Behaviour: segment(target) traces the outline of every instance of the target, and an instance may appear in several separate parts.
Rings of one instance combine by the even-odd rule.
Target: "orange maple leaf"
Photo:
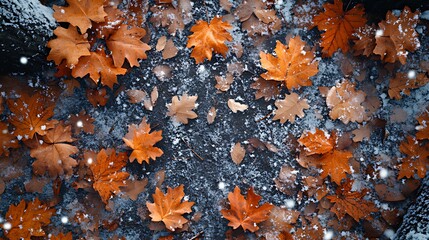
[[[352,153],[348,151],[333,150],[333,151],[326,153],[321,157],[320,162],[322,166],[323,171],[320,178],[325,178],[329,175],[332,181],[339,185],[341,184],[341,180],[346,178],[346,173],[351,173],[351,169],[349,163],[349,159],[353,157]]]
[[[90,56],[84,56],[79,59],[79,63],[72,69],[72,73],[73,77],[83,77],[89,74],[91,79],[97,84],[100,80],[102,84],[112,88],[115,83],[117,83],[117,75],[121,75],[125,74],[127,70],[124,68],[116,67],[114,66],[111,58],[107,55],[105,53],[103,49],[100,49],[95,52],[91,52]]]
[[[73,167],[77,166],[77,161],[69,156],[78,153],[78,148],[69,144],[75,140],[71,136],[71,126],[64,127],[62,124],[58,124],[52,129],[48,130],[45,136],[37,143],[37,147],[30,150],[30,156],[38,159],[33,164],[33,170],[35,174],[42,175],[47,171],[51,177],[55,177],[59,175],[70,175],[73,171]]]
[[[379,23],[380,31],[381,34],[375,36],[376,42],[376,48],[372,51],[376,54],[380,55],[381,59],[386,62],[393,63],[398,60],[403,64],[405,64],[407,59],[408,51],[413,52],[421,46],[418,38],[418,34],[415,29],[418,22],[419,10],[413,13],[408,6],[406,6],[399,17],[396,16],[389,10],[386,15],[386,20]]]
[[[325,31],[322,35],[322,39],[321,46],[323,55],[329,57],[333,55],[340,48],[345,54],[349,49],[349,41],[357,28],[365,26],[366,20],[364,16],[365,11],[362,4],[358,4],[350,10],[344,13],[342,0],[334,0],[334,4],[326,3],[323,6],[326,11],[318,15],[313,18],[313,22],[314,26],[317,26],[320,31]]]
[[[330,136],[327,132],[317,128],[316,129],[313,133],[312,131],[307,131],[301,135],[301,136],[298,140],[299,143],[305,147],[305,152],[306,150],[307,155],[320,154],[324,154],[329,152],[335,147],[336,143],[336,136],[334,131]]]
[[[243,195],[241,195],[239,187],[236,186],[233,192],[228,193],[228,198],[230,205],[230,209],[222,209],[221,212],[224,218],[231,221],[227,224],[235,229],[241,226],[245,232],[247,230],[254,232],[260,228],[256,225],[268,219],[270,211],[273,207],[273,205],[269,203],[265,203],[259,207],[259,202],[261,199],[260,195],[254,194],[253,187],[249,187],[246,199]]]
[[[140,40],[142,38],[145,36],[146,32],[143,28],[134,27],[128,30],[128,25],[122,24],[117,31],[112,34],[106,41],[107,46],[112,53],[114,63],[114,67],[121,68],[126,58],[127,59],[131,67],[135,66],[139,66],[138,59],[146,59],[147,57],[145,52],[151,49],[150,46]]]
[[[405,141],[401,142],[399,148],[400,152],[406,155],[406,157],[402,159],[402,163],[398,165],[399,169],[398,179],[404,178],[404,177],[408,178],[412,178],[416,172],[420,178],[424,178],[428,169],[429,163],[429,144],[424,144],[419,143],[416,139],[408,135]]]
[[[415,76],[411,78],[409,77],[409,73],[396,73],[395,78],[391,79],[389,82],[389,89],[388,91],[389,97],[398,100],[402,99],[402,95],[410,95],[411,91],[409,90],[419,88],[425,85],[429,82],[429,78],[427,77],[425,73],[419,73]]]
[[[191,55],[195,60],[197,64],[204,62],[205,57],[210,61],[212,57],[212,52],[222,54],[225,59],[228,48],[225,43],[225,41],[230,41],[233,39],[231,35],[227,30],[233,27],[227,22],[223,22],[221,17],[215,17],[208,23],[202,20],[197,21],[197,23],[189,30],[194,33],[188,37],[189,39],[187,44],[187,48],[193,48]]]
[[[132,162],[136,159],[141,165],[144,161],[149,164],[150,159],[154,160],[162,155],[163,151],[159,148],[153,146],[158,142],[162,140],[162,131],[157,131],[151,132],[150,124],[147,124],[145,117],[139,125],[131,124],[128,129],[128,132],[123,139],[127,146],[134,149],[129,158],[130,162]]]
[[[10,133],[8,124],[3,122],[0,122],[0,145],[1,143],[0,152],[0,156],[4,154],[5,156],[9,156],[9,148],[17,148],[19,147],[19,143],[14,135]]]
[[[171,104],[167,104],[168,111],[167,115],[171,117],[172,117],[173,120],[184,124],[188,124],[188,120],[197,118],[199,116],[192,110],[196,107],[196,103],[195,103],[198,98],[198,96],[188,96],[186,93],[182,95],[180,100],[178,96],[173,96]]]
[[[124,153],[120,153],[116,154],[115,150],[110,149],[106,150],[102,149],[97,155],[97,160],[90,165],[90,169],[93,174],[93,187],[99,194],[103,202],[107,204],[108,200],[114,195],[117,195],[120,191],[120,187],[126,185],[125,180],[129,177],[129,173],[120,170],[126,165],[127,161],[127,155]]]
[[[98,22],[104,22],[106,14],[103,7],[104,0],[66,0],[69,5],[68,7],[59,6],[53,5],[54,12],[54,18],[59,22],[69,22],[71,25],[79,27],[82,34],[86,33],[87,29],[91,28],[92,25],[91,21]]]
[[[108,6],[103,8],[107,15],[105,18],[105,21],[92,24],[92,28],[95,32],[95,37],[98,38],[102,39],[102,38],[106,39],[117,30],[120,25],[125,21],[125,14],[115,6]]]
[[[50,238],[48,239],[53,240],[72,240],[73,238],[72,233],[70,232],[66,233],[68,234],[60,233],[58,235],[54,235],[50,236]]]
[[[265,79],[268,80],[284,81],[288,89],[298,88],[301,86],[310,86],[313,84],[309,78],[318,73],[318,61],[316,61],[314,53],[307,48],[305,42],[301,40],[299,36],[290,39],[288,47],[284,45],[279,41],[277,41],[275,51],[277,57],[260,51],[260,59],[262,68],[269,71],[260,75]]]
[[[291,93],[290,95],[285,94],[285,98],[286,99],[282,100],[279,99],[275,101],[275,105],[277,108],[275,111],[275,115],[272,120],[279,120],[282,124],[288,121],[294,124],[296,116],[301,118],[305,115],[303,110],[311,107],[308,104],[306,99],[300,99],[299,95],[295,93]]]
[[[359,55],[363,55],[368,57],[372,54],[374,49],[376,45],[375,36],[376,31],[375,26],[373,26],[365,25],[365,26],[358,28],[354,34],[353,34],[357,39],[354,40],[354,44],[353,48],[355,56]]]
[[[189,221],[181,215],[192,212],[191,208],[194,204],[194,202],[182,201],[182,199],[185,195],[184,191],[184,187],[185,186],[181,185],[173,189],[169,187],[167,189],[167,193],[165,194],[157,187],[153,196],[154,203],[146,202],[146,205],[150,212],[150,216],[153,222],[158,222],[162,221],[165,225],[168,230],[175,231],[176,228],[182,228],[184,224]]]
[[[86,38],[78,32],[76,27],[69,25],[68,29],[60,27],[58,27],[54,30],[54,34],[58,38],[50,40],[47,44],[47,47],[52,49],[51,50],[46,60],[53,60],[56,65],[60,65],[63,60],[66,60],[66,65],[71,68],[78,64],[78,59],[83,56],[90,56],[90,45]]]
[[[35,134],[45,135],[47,130],[53,127],[53,122],[47,120],[53,116],[53,111],[55,106],[53,102],[48,100],[48,98],[44,96],[39,93],[32,95],[31,97],[25,93],[22,93],[20,97],[14,100],[10,98],[7,102],[9,108],[12,113],[9,117],[9,122],[15,126],[14,135],[18,137],[18,139],[22,138],[27,139],[32,139]]]
[[[346,214],[350,215],[354,220],[358,222],[362,219],[368,220],[368,221],[372,220],[371,213],[378,211],[374,203],[362,198],[370,191],[367,189],[363,189],[359,192],[355,191],[351,192],[353,181],[348,178],[345,183],[338,187],[337,186],[336,195],[328,196],[326,197],[334,204],[331,208],[331,212],[335,213],[339,220],[343,219]]]
[[[8,230],[4,229],[5,236],[9,239],[14,240],[18,240],[22,239],[29,240],[33,237],[43,237],[47,235],[42,228],[50,223],[51,216],[55,214],[55,208],[51,209],[47,206],[43,205],[38,198],[37,198],[32,201],[27,203],[22,199],[18,205],[11,205],[8,210],[5,216],[6,221],[11,224],[11,229]]]

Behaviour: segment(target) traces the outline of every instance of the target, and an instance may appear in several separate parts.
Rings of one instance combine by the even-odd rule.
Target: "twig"
[[[204,158],[202,158],[199,154],[195,152],[193,148],[190,146],[188,142],[186,142],[182,137],[181,139],[187,146],[200,160],[204,160]]]
[[[193,237],[188,239],[189,240],[194,240],[198,238],[199,237],[204,234],[204,231],[202,231],[198,233]]]
[[[269,117],[272,113],[273,112],[269,112],[268,114],[261,118],[255,121],[255,122],[259,122]]]

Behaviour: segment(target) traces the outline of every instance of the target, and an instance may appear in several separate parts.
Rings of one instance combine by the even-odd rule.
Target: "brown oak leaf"
[[[120,191],[120,187],[126,185],[125,180],[129,177],[129,173],[121,170],[123,168],[124,168],[127,162],[127,157],[126,153],[120,153],[116,154],[115,150],[107,149],[109,150],[102,149],[97,155],[97,160],[90,165],[90,169],[93,175],[93,187],[99,194],[103,202],[107,204],[108,200],[114,195],[118,195]]]
[[[43,237],[47,235],[42,228],[50,223],[51,216],[55,214],[55,208],[51,209],[47,206],[41,203],[39,199],[37,198],[32,201],[27,203],[22,199],[18,205],[11,205],[8,210],[5,216],[5,220],[12,225],[10,230],[3,229],[4,233],[7,238],[13,240],[18,240],[22,239],[29,240],[33,237]]]
[[[318,73],[318,61],[315,60],[315,54],[307,48],[305,42],[300,39],[300,37],[295,37],[290,39],[288,47],[284,45],[279,41],[277,41],[275,52],[277,57],[260,51],[260,59],[262,68],[269,71],[260,75],[265,79],[268,80],[284,81],[288,89],[298,88],[301,86],[310,86],[313,84],[309,78]]]
[[[115,68],[121,68],[126,58],[127,59],[131,67],[136,66],[140,66],[137,59],[146,59],[147,57],[145,52],[151,49],[150,46],[140,40],[142,38],[146,35],[146,31],[142,28],[134,27],[128,30],[128,25],[122,24],[106,41],[107,46],[112,53]]]
[[[222,54],[225,59],[228,48],[224,41],[230,41],[233,39],[231,35],[227,30],[231,29],[233,27],[227,22],[223,22],[221,17],[215,17],[208,23],[202,20],[197,21],[197,23],[189,30],[194,33],[188,37],[188,42],[186,47],[190,48],[194,47],[192,51],[191,55],[195,60],[197,64],[204,62],[205,57],[210,61],[212,57],[212,52]]]
[[[134,124],[129,125],[128,132],[123,139],[127,146],[133,149],[133,150],[129,158],[130,162],[137,160],[141,165],[144,161],[149,164],[150,159],[154,160],[162,155],[164,153],[160,148],[153,146],[158,142],[162,140],[162,131],[157,131],[151,132],[150,124],[147,124],[146,118],[143,118],[141,123],[138,126]]]
[[[167,187],[167,193],[165,194],[157,187],[153,196],[154,203],[146,202],[146,205],[149,210],[151,214],[150,215],[152,222],[158,222],[162,221],[165,225],[168,230],[174,231],[178,228],[182,228],[184,224],[185,224],[189,221],[181,215],[192,212],[191,208],[194,204],[194,202],[190,202],[186,200],[182,202],[182,198],[185,196],[184,189],[184,185],[179,186],[175,188]]]
[[[353,181],[349,179],[340,186],[338,188],[337,186],[336,195],[328,196],[326,197],[334,204],[331,208],[331,211],[336,214],[339,220],[343,219],[345,216],[347,214],[353,218],[354,220],[358,222],[362,219],[368,220],[369,222],[373,218],[369,215],[374,212],[378,212],[378,210],[373,202],[363,199],[364,197],[370,191],[367,189],[362,189],[360,192],[356,191],[351,191],[353,183]]]
[[[344,13],[342,0],[334,0],[334,4],[326,3],[323,6],[326,11],[318,15],[313,18],[313,22],[314,26],[317,26],[320,31],[325,31],[322,35],[322,40],[321,44],[323,56],[331,57],[339,48],[345,53],[349,50],[349,42],[356,29],[364,26],[366,22],[363,5],[359,4]]]
[[[298,140],[299,143],[305,147],[306,155],[320,154],[324,154],[330,152],[335,147],[337,138],[336,137],[335,132],[334,132],[330,135],[326,132],[320,129],[316,128],[314,132],[310,131],[308,131],[304,132]]]
[[[119,27],[125,21],[124,12],[123,12],[114,6],[108,6],[103,8],[107,15],[104,22],[93,23],[92,29],[95,31],[95,37],[100,39],[104,38],[105,39],[109,38],[110,35],[116,32]]]
[[[69,5],[68,7],[59,6],[53,5],[54,12],[54,18],[59,22],[68,22],[72,25],[78,27],[82,34],[86,33],[87,29],[91,28],[92,24],[91,21],[98,22],[104,22],[107,15],[104,11],[103,4],[104,0],[66,0]]]
[[[399,100],[401,99],[403,95],[410,95],[410,90],[419,88],[425,85],[429,82],[429,78],[423,73],[417,73],[417,75],[414,71],[414,77],[413,75],[410,79],[411,72],[407,73],[396,73],[395,78],[391,79],[389,83],[389,89],[388,91],[389,97],[394,99]],[[410,70],[413,71],[415,70]]]
[[[398,165],[399,170],[398,179],[407,178],[412,178],[416,173],[420,178],[424,178],[428,169],[429,163],[429,144],[423,144],[419,142],[414,138],[408,135],[405,141],[401,142],[399,148],[400,152],[406,155],[406,157],[402,159],[402,163]]]
[[[288,121],[292,123],[296,122],[295,121],[295,117],[297,116],[301,118],[304,117],[304,109],[309,109],[310,107],[308,104],[306,99],[300,99],[298,94],[294,93],[289,94],[291,95],[286,95],[284,100],[276,100],[274,105],[278,108],[275,111],[275,115],[272,120],[279,120],[282,124]]]
[[[48,130],[46,134],[39,142],[36,148],[31,149],[30,154],[31,157],[36,158],[36,161],[32,164],[34,173],[38,175],[42,175],[47,171],[51,177],[61,176],[65,174],[68,175],[72,174],[73,168],[77,165],[77,161],[69,156],[78,153],[78,148],[69,144],[76,140],[71,137],[71,126],[64,127],[61,123],[55,126],[55,128]]]
[[[269,203],[265,203],[259,206],[260,196],[254,193],[253,187],[250,187],[248,190],[246,199],[243,195],[241,195],[239,187],[235,186],[234,191],[228,194],[228,198],[230,206],[230,209],[222,209],[221,212],[222,216],[228,220],[229,220],[228,226],[232,226],[234,230],[241,226],[245,232],[247,230],[254,232],[258,230],[259,228],[257,224],[262,222],[268,219],[270,211],[273,207],[273,205]]]
[[[171,117],[172,117],[173,120],[184,124],[188,124],[188,120],[197,118],[199,116],[193,111],[192,111],[196,106],[196,101],[198,97],[199,96],[188,96],[187,94],[183,94],[180,98],[180,100],[178,96],[173,96],[171,104],[167,104],[168,111],[167,115]]]

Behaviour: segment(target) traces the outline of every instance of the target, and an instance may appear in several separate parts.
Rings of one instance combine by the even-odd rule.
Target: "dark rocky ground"
[[[186,194],[194,203],[193,212],[203,212],[199,222],[191,222],[189,231],[176,234],[177,239],[191,238],[203,230],[205,239],[222,239],[229,228],[219,212],[223,201],[236,185],[245,190],[250,186],[268,202],[281,206],[297,197],[286,195],[277,190],[273,181],[283,164],[299,167],[296,162],[296,148],[290,144],[306,130],[317,128],[328,130],[337,130],[340,134],[357,128],[357,123],[346,124],[329,119],[325,99],[318,91],[319,86],[333,86],[345,77],[340,69],[342,53],[338,53],[332,58],[321,58],[318,74],[312,78],[313,86],[301,88],[298,93],[309,100],[311,108],[305,111],[305,116],[294,123],[281,124],[270,117],[260,120],[274,109],[274,101],[254,100],[254,90],[249,87],[253,79],[263,72],[259,63],[259,51],[272,52],[276,40],[283,42],[288,34],[299,35],[311,46],[317,45],[321,34],[316,30],[309,31],[291,27],[293,23],[286,23],[281,30],[262,44],[255,47],[252,40],[236,25],[233,31],[234,41],[242,43],[245,49],[243,57],[239,59],[231,52],[225,59],[216,54],[212,60],[198,65],[190,57],[190,49],[185,48],[191,23],[174,40],[180,52],[173,59],[163,60],[159,52],[149,51],[147,60],[143,60],[140,67],[131,69],[126,75],[118,78],[123,89],[143,89],[149,92],[157,85],[160,96],[152,112],[145,110],[141,104],[130,104],[124,91],[111,98],[106,106],[95,108],[87,101],[84,89],[79,89],[71,96],[61,96],[57,103],[54,118],[61,120],[84,109],[94,118],[96,130],[94,135],[80,134],[76,143],[81,152],[86,149],[95,150],[112,147],[122,151],[128,151],[122,140],[128,130],[128,124],[138,124],[144,116],[158,130],[163,130],[163,139],[158,145],[164,152],[163,156],[149,164],[127,163],[127,171],[139,178],[149,178],[149,185],[136,201],[114,197],[113,213],[102,212],[118,217],[119,227],[112,232],[100,228],[100,238],[105,239],[114,235],[123,236],[129,239],[155,239],[168,233],[151,231],[148,227],[149,219],[141,220],[137,210],[151,200],[155,187],[154,174],[164,168],[166,175],[163,187],[184,184]],[[353,58],[362,68],[368,70],[365,82],[377,85],[377,93],[383,105],[373,116],[387,121],[386,128],[390,135],[385,139],[380,133],[373,134],[370,140],[355,145],[354,157],[364,166],[370,165],[377,169],[376,157],[380,155],[399,156],[398,145],[406,132],[412,132],[416,124],[415,117],[426,109],[429,98],[429,85],[416,90],[399,102],[387,98],[388,76],[381,75],[378,70],[382,63],[364,58]],[[74,211],[88,204],[87,192],[80,190],[76,191],[70,186],[73,179],[65,181],[61,192],[62,200],[56,207],[58,215],[52,218],[55,227],[63,232],[72,231],[75,237],[84,236],[78,225],[74,223],[61,224],[60,216],[72,218]],[[27,150],[23,150],[27,165],[23,176],[8,183],[6,190],[0,197],[0,212],[3,216],[10,204],[15,204],[21,199],[31,199],[35,196],[46,200],[52,195],[49,183],[42,194],[22,193],[23,183],[31,179],[31,159]],[[172,96],[184,94],[198,95],[198,118],[185,125],[174,124],[166,114],[166,104],[171,102]],[[246,144],[246,140],[253,137],[270,142],[278,148],[280,152],[258,151],[247,153],[243,163],[238,166],[232,162],[229,152],[233,143],[240,142]],[[227,63],[242,62],[247,70],[235,79],[230,90],[225,93],[218,93],[215,86],[214,75],[225,75]],[[418,51],[410,55],[406,65],[399,67],[402,72],[417,68],[421,60],[429,60],[427,26],[424,22],[419,26],[424,34],[419,34],[422,45]],[[226,14],[218,5],[217,1],[195,2],[193,13],[194,19],[206,18],[206,10],[210,19],[214,16]],[[14,77],[23,81],[33,81],[40,86],[48,79],[53,79],[54,68],[50,65],[35,73],[19,74]],[[151,70],[159,64],[169,65],[173,70],[171,80],[159,81]],[[225,103],[231,98],[249,105],[249,109],[242,113],[232,113]],[[411,199],[396,205],[378,201],[376,195],[372,192],[371,197],[379,207],[408,209]],[[389,120],[395,108],[403,108],[408,114],[405,121],[397,123]],[[157,38],[168,34],[163,30],[152,28],[150,46],[155,47]],[[206,120],[206,114],[213,105],[217,108],[217,116],[214,123],[209,125]],[[295,209],[301,210],[306,202],[296,203]],[[362,175],[354,174],[357,181],[366,181]],[[316,118],[316,112],[322,113],[323,118]],[[361,233],[361,225],[357,224],[356,231]],[[288,91],[282,89],[281,100]],[[191,150],[199,154],[204,160],[199,159]],[[103,203],[94,201],[90,204],[98,205]],[[376,79],[383,80],[376,83]]]

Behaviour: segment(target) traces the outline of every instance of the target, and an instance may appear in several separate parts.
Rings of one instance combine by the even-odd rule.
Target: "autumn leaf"
[[[54,12],[54,18],[59,22],[68,22],[72,25],[78,27],[82,34],[86,33],[87,29],[91,28],[92,24],[91,21],[98,22],[104,22],[106,14],[103,9],[103,4],[104,0],[66,0],[69,5],[68,7],[57,6],[55,5],[53,6]]]
[[[221,76],[215,76],[215,79],[217,83],[215,86],[215,88],[221,91],[225,92],[229,90],[232,83],[233,83],[234,79],[232,74],[228,73],[227,73],[225,77]]]
[[[428,169],[429,163],[429,144],[422,144],[418,142],[415,138],[409,136],[399,145],[399,151],[407,156],[402,159],[402,163],[398,165],[399,170],[398,179],[407,178],[412,178],[416,173],[422,180],[425,176]]]
[[[100,88],[91,89],[89,87],[86,91],[86,96],[88,100],[93,106],[93,107],[104,106],[106,105],[109,100],[109,96],[110,97],[107,93],[106,87],[102,87]]]
[[[74,114],[70,115],[69,120],[70,123],[74,134],[78,134],[83,131],[84,132],[90,134],[94,134],[94,129],[95,127],[93,123],[95,120],[88,113],[87,115],[85,110],[83,110],[78,114]]]
[[[376,31],[375,26],[373,26],[365,25],[365,26],[358,28],[354,34],[353,35],[357,38],[354,40],[354,44],[355,43],[353,47],[355,57],[357,55],[363,55],[368,57],[372,54],[374,49],[376,45],[375,36]]]
[[[33,237],[43,237],[47,235],[42,228],[50,223],[51,216],[55,214],[55,208],[51,209],[47,206],[43,205],[38,198],[37,198],[32,201],[27,203],[22,199],[18,205],[11,205],[8,210],[5,216],[5,221],[11,224],[11,229],[9,230],[3,229],[4,233],[7,238],[13,240],[18,240],[22,239],[29,240]]]
[[[362,218],[369,221],[372,220],[371,213],[378,211],[374,203],[364,199],[364,195],[365,197],[369,191],[368,189],[362,189],[360,192],[356,191],[351,192],[353,181],[349,179],[340,186],[338,188],[337,186],[336,195],[328,196],[326,197],[334,204],[331,208],[331,211],[336,214],[339,220],[343,219],[346,214],[350,215],[355,221],[359,222]]]
[[[286,95],[284,100],[276,100],[274,105],[278,108],[275,111],[275,115],[272,120],[280,120],[280,123],[284,124],[287,121],[294,123],[297,116],[301,118],[304,117],[304,111],[302,110],[310,108],[308,104],[306,99],[300,99],[298,94],[294,93],[289,94],[291,95]]]
[[[355,30],[365,25],[366,21],[364,15],[365,11],[362,4],[358,4],[348,11],[344,12],[342,0],[334,0],[334,4],[326,3],[323,6],[326,11],[318,15],[313,18],[313,22],[314,26],[317,26],[320,31],[325,31],[322,35],[322,43],[321,41],[322,52],[325,57],[331,57],[340,48],[344,54],[349,50],[349,42]]]
[[[0,152],[0,156],[4,154],[5,156],[9,156],[9,149],[12,148],[17,148],[19,147],[19,143],[15,136],[9,131],[9,126],[8,124],[4,122],[0,122],[0,145],[1,143]]]
[[[115,150],[108,150],[102,149],[97,155],[97,160],[90,165],[90,169],[93,175],[93,187],[99,194],[103,202],[107,204],[108,200],[114,195],[117,195],[120,191],[120,187],[126,185],[125,180],[129,177],[129,173],[120,170],[126,165],[127,161],[127,155],[124,153],[120,153],[116,154]]]
[[[264,80],[263,78],[257,77],[259,78],[255,78],[255,81],[249,86],[253,89],[257,90],[255,93],[255,99],[265,98],[263,99],[266,101],[268,101],[275,98],[275,97],[279,95],[280,91],[280,83],[277,81]]]
[[[194,202],[190,202],[186,200],[182,202],[182,198],[185,196],[184,189],[184,185],[179,186],[175,188],[167,187],[167,193],[165,194],[157,187],[153,196],[154,203],[146,202],[146,205],[150,212],[150,217],[153,222],[158,222],[162,221],[165,225],[168,230],[174,231],[178,228],[182,228],[184,224],[189,221],[181,215],[192,212],[191,208],[194,204]]]
[[[72,240],[73,238],[72,233],[70,232],[66,233],[68,234],[60,233],[58,235],[54,235],[50,236],[50,238],[48,239],[53,240]]]
[[[257,224],[262,222],[268,219],[270,211],[274,207],[269,203],[265,203],[259,206],[259,202],[261,199],[260,195],[255,194],[252,186],[248,190],[246,199],[243,195],[241,195],[239,187],[236,186],[233,192],[228,193],[228,198],[230,206],[230,209],[222,209],[221,212],[223,217],[229,220],[228,226],[230,226],[236,229],[241,226],[245,232],[247,230],[254,232],[258,230],[259,228]]]
[[[85,56],[80,58],[77,66],[72,69],[72,73],[73,77],[83,77],[89,74],[91,79],[97,84],[100,80],[103,86],[105,85],[112,89],[114,84],[117,83],[117,75],[124,75],[128,71],[124,68],[119,68],[114,66],[111,58],[105,54],[104,49],[100,49],[95,52],[91,52],[90,56]]]
[[[53,111],[55,106],[54,103],[49,101],[47,97],[44,96],[39,93],[30,96],[25,93],[21,93],[19,98],[15,99],[16,100],[10,99],[7,102],[9,108],[12,113],[9,117],[9,122],[16,127],[13,133],[19,139],[23,138],[26,139],[32,139],[37,132],[40,135],[45,135],[47,130],[53,127],[53,123],[47,120],[53,116]]]
[[[77,165],[77,161],[69,156],[78,153],[78,148],[69,144],[76,140],[71,137],[71,126],[64,127],[62,124],[58,124],[52,129],[48,130],[46,134],[39,142],[36,148],[30,150],[30,156],[37,159],[33,164],[33,170],[35,174],[42,175],[47,171],[51,177],[61,176],[65,174],[68,175],[72,174],[73,168]]]
[[[317,128],[316,128],[314,132],[310,131],[308,131],[304,132],[298,140],[299,143],[305,147],[305,152],[306,150],[307,155],[320,154],[324,154],[330,152],[335,147],[336,141],[336,136],[334,132],[330,135],[326,132]]]
[[[168,111],[167,116],[171,116],[173,120],[184,124],[188,124],[188,119],[194,119],[198,117],[198,115],[193,111],[192,110],[197,106],[196,101],[198,97],[199,96],[188,96],[187,94],[183,94],[179,100],[178,96],[173,96],[171,104],[167,104]]]
[[[243,112],[248,109],[248,105],[247,104],[243,104],[234,100],[235,99],[228,99],[228,100],[227,104],[231,111],[235,113],[239,112],[237,111]]]
[[[320,178],[325,178],[329,175],[332,181],[339,185],[341,184],[341,180],[346,178],[346,173],[352,173],[349,162],[349,159],[353,157],[352,153],[348,151],[341,151],[336,149],[332,151],[327,153],[326,153],[321,157],[320,162],[322,166],[323,171]]]
[[[193,48],[191,55],[195,60],[197,64],[204,62],[205,57],[210,61],[212,57],[212,52],[222,54],[225,59],[228,48],[225,43],[225,41],[230,41],[233,39],[231,35],[227,30],[231,29],[233,27],[227,22],[223,22],[221,17],[215,17],[208,23],[202,20],[197,21],[197,23],[189,30],[194,33],[188,37],[187,48]]]
[[[244,0],[236,9],[235,14],[239,19],[242,24],[242,29],[246,30],[249,36],[260,35],[260,36],[264,35],[271,34],[281,29],[281,20],[277,16],[276,10],[272,7],[272,3],[267,1],[257,0]]]
[[[337,83],[337,85],[333,87],[329,90],[327,94],[326,99],[327,106],[331,109],[329,115],[333,119],[340,119],[344,124],[348,124],[350,122],[358,122],[360,123],[366,120],[367,116],[365,107],[361,105],[365,100],[366,96],[365,92],[355,89],[355,84],[347,80],[346,80],[341,83]]]
[[[429,115],[428,111],[425,111],[424,113],[420,115],[417,119],[419,124],[420,125],[416,126],[416,130],[418,131],[416,134],[416,138],[419,140],[429,139],[429,127],[428,129],[429,121]]]
[[[105,21],[101,22],[97,22],[92,24],[92,29],[94,30],[96,39],[97,38],[102,39],[102,38],[107,39],[109,38],[111,34],[115,33],[120,26],[122,25],[125,20],[124,13],[116,7],[114,6],[108,6],[103,8],[106,13]]]
[[[126,184],[126,186],[120,187],[122,193],[123,191],[124,195],[134,201],[135,201],[138,199],[138,195],[143,192],[146,188],[148,181],[148,179],[146,178],[142,180],[128,180]]]
[[[128,25],[122,24],[106,41],[107,46],[112,53],[115,68],[121,68],[126,58],[127,59],[131,67],[136,66],[140,66],[137,59],[146,59],[147,57],[145,52],[151,49],[150,46],[140,40],[142,38],[146,35],[146,31],[142,28],[134,27],[128,30]]]
[[[60,65],[64,59],[67,67],[72,68],[78,64],[78,59],[83,56],[90,56],[90,45],[86,38],[78,32],[76,27],[69,25],[68,29],[60,27],[58,27],[54,30],[54,34],[58,38],[50,40],[47,44],[47,47],[52,49],[51,50],[46,60],[53,60],[56,65]]]
[[[181,9],[177,9],[172,6],[168,5],[162,5],[160,6],[153,6],[149,9],[152,13],[152,17],[148,20],[156,27],[167,27],[168,34],[175,35],[178,30],[179,32],[183,30],[185,26],[184,18],[183,18],[181,13],[182,13]]]
[[[395,78],[391,79],[389,83],[389,89],[388,91],[389,97],[398,100],[402,99],[402,95],[410,95],[411,91],[409,90],[419,88],[425,85],[429,82],[429,78],[423,73],[419,73],[411,72],[414,70],[410,70],[412,71],[408,73],[396,73]]]
[[[284,45],[279,41],[277,41],[275,51],[277,57],[260,51],[260,59],[262,68],[269,71],[260,75],[265,79],[268,80],[284,81],[289,90],[303,86],[310,86],[313,84],[309,78],[318,73],[318,61],[315,60],[315,54],[306,47],[305,42],[301,40],[299,36],[290,39],[288,47]]]
[[[237,142],[231,149],[230,154],[233,161],[236,165],[239,165],[242,161],[244,158],[246,152],[244,148],[241,146],[240,142]]]
[[[389,10],[386,15],[386,20],[379,23],[379,30],[380,34],[376,34],[375,38],[376,40],[376,48],[373,50],[374,54],[380,55],[381,59],[385,62],[393,63],[399,60],[403,64],[405,64],[409,52],[413,52],[421,46],[418,38],[418,34],[415,29],[416,28],[418,21],[419,10],[413,13],[408,6],[405,6],[400,16],[396,16]]]
[[[162,155],[163,151],[159,148],[153,146],[158,142],[162,140],[162,131],[157,131],[151,132],[150,124],[147,124],[146,119],[147,118],[143,118],[141,123],[138,126],[134,124],[129,125],[128,132],[123,139],[127,146],[134,149],[129,158],[130,162],[132,162],[136,159],[141,165],[144,161],[149,164],[150,159],[154,160]]]

